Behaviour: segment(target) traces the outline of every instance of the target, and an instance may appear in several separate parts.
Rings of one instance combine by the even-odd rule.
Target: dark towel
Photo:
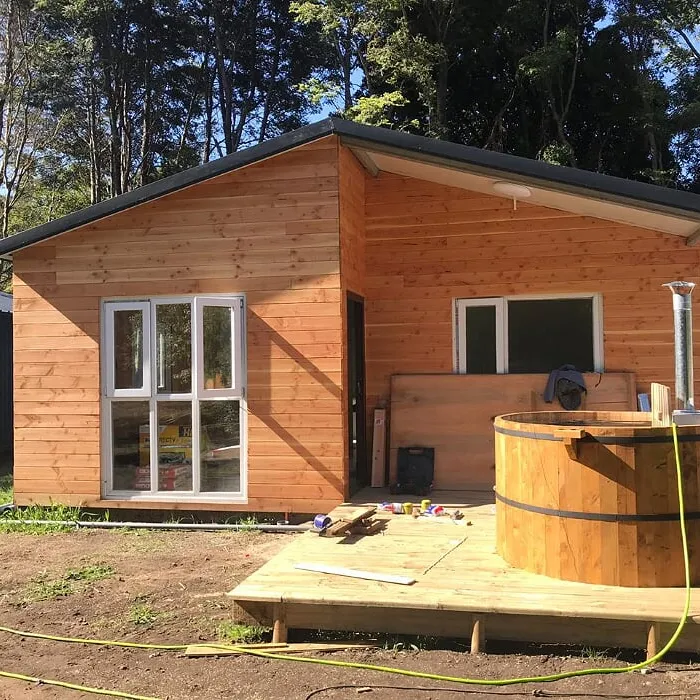
[[[565,409],[570,410],[578,408],[581,402],[581,394],[587,391],[582,373],[576,369],[573,365],[564,365],[550,373],[544,393],[544,401],[550,404],[556,396]]]

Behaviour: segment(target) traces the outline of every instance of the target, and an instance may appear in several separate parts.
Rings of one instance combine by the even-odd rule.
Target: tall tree
[[[44,60],[49,47],[44,40],[41,21],[34,12],[30,0],[5,0],[0,18],[1,45],[0,50],[0,190],[2,194],[2,207],[0,211],[0,237],[6,237],[10,231],[10,216],[25,190],[30,176],[42,152],[51,145],[56,135],[59,121],[47,108],[51,79],[47,74],[48,62]]]
[[[298,85],[309,79],[320,58],[324,46],[316,40],[316,29],[294,21],[288,0],[205,0],[200,7],[203,18],[201,54],[204,68],[204,93],[206,97],[205,140],[213,142],[213,148],[207,145],[204,152],[224,155],[303,124],[311,106],[309,98],[297,89]]]
[[[34,10],[32,0],[4,0],[0,13],[0,239],[13,232],[12,215],[26,193],[42,156],[53,144],[59,129],[60,117],[52,113],[48,106],[53,88],[49,57],[52,47],[45,37],[42,19]],[[0,289],[7,287],[11,273],[9,266],[4,263],[0,267]]]
[[[366,3],[361,0],[305,0],[290,3],[290,10],[295,19],[303,24],[318,27],[321,37],[326,44],[330,60],[327,65],[316,66],[317,77],[303,86],[313,101],[320,103],[326,100],[333,104],[337,95],[341,96],[342,101],[337,111],[348,113],[355,104],[359,90],[357,86],[357,72],[363,70],[368,73],[365,57],[368,42],[365,33],[367,19],[366,12]]]
[[[0,0],[0,236],[129,190],[300,126],[321,108],[361,121],[487,148],[676,187],[700,190],[700,9],[696,0],[247,0]]]
[[[656,19],[661,29],[661,38],[666,51],[662,61],[662,67],[666,74],[673,76],[670,85],[672,139],[671,148],[678,162],[678,183],[700,192],[700,4],[690,0],[654,0],[653,5]]]

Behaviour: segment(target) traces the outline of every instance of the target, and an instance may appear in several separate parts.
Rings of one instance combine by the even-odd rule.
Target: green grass
[[[55,599],[68,596],[74,593],[74,589],[70,582],[63,579],[53,580],[47,580],[37,576],[27,588],[21,599],[21,603],[25,604]]]
[[[86,565],[76,570],[68,570],[63,578],[68,581],[80,581],[86,583],[92,583],[110,577],[115,573],[115,569],[111,565],[100,563]]]
[[[609,649],[597,649],[592,647],[584,646],[581,650],[581,654],[582,658],[599,663],[604,661],[609,658]]]
[[[56,579],[50,579],[47,573],[43,572],[31,580],[29,585],[25,588],[20,600],[21,604],[26,604],[65,597],[86,589],[94,582],[108,578],[115,573],[114,568],[104,563],[86,564],[78,569],[70,569],[63,575]]]
[[[160,614],[154,610],[152,606],[146,602],[137,599],[137,601],[132,604],[129,610],[128,619],[129,622],[135,625],[144,626],[152,625],[160,616]]]
[[[0,517],[0,533],[7,532],[20,532],[32,534],[43,534],[47,533],[71,531],[75,528],[70,525],[61,524],[61,522],[40,524],[23,523],[22,520],[71,521],[71,522],[79,520],[81,515],[80,508],[58,504],[47,506],[33,505],[3,513]]]
[[[13,502],[13,479],[12,474],[5,474],[0,477],[0,505]]]
[[[249,515],[234,521],[241,526],[238,532],[247,532],[252,533],[261,534],[261,530],[255,529],[259,522],[258,518],[254,515]]]
[[[221,641],[234,644],[247,643],[255,643],[265,641],[269,634],[270,628],[254,625],[249,625],[231,622],[223,622],[217,628],[217,638]]]

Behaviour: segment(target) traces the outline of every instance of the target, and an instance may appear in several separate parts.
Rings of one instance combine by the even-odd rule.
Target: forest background
[[[700,2],[694,0],[138,0],[0,0],[0,237],[4,237],[204,162],[216,159],[330,114],[359,121],[517,155],[700,193]],[[0,285],[8,284],[8,267],[0,275]]]

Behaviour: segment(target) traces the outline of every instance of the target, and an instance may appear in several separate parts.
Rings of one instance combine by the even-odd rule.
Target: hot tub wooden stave
[[[644,587],[684,586],[683,556],[678,517],[679,510],[674,452],[670,428],[651,428],[648,414],[617,412],[543,412],[506,415],[496,418],[496,482],[497,548],[500,555],[514,567],[557,578],[599,584]],[[700,582],[700,426],[679,427],[685,505],[693,584]]]

